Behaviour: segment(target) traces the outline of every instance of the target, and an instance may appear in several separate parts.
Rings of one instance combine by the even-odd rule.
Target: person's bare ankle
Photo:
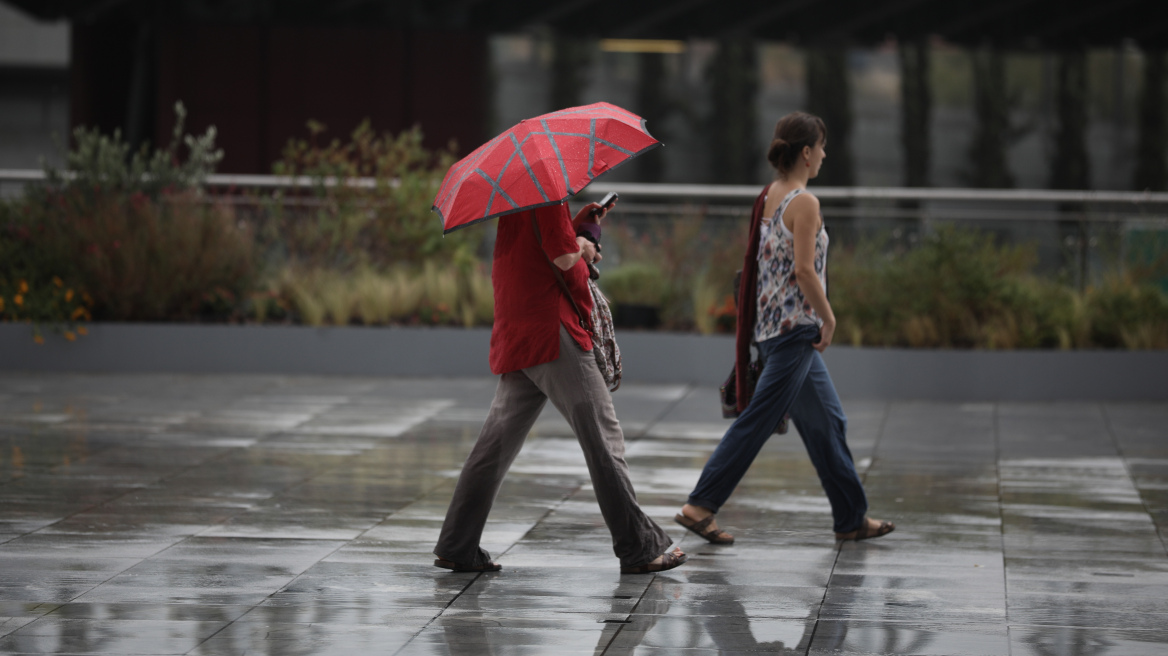
[[[713,514],[715,514],[710,510],[700,506],[695,506],[687,503],[683,505],[682,514],[690,519],[700,521]]]

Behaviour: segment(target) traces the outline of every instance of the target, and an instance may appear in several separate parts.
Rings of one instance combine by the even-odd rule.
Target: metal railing
[[[826,200],[869,201],[936,201],[993,203],[1124,204],[1133,206],[1150,205],[1168,205],[1168,193],[1089,190],[922,188],[885,187],[842,187],[814,186],[814,194]],[[584,197],[597,196],[612,190],[627,198],[662,200],[754,200],[762,185],[677,184],[673,183],[601,183],[580,193]],[[213,188],[296,189],[313,188],[321,182],[315,177],[245,174],[214,174],[207,177],[206,185]],[[15,183],[21,186],[45,180],[45,172],[34,169],[0,169],[0,183]],[[345,179],[327,178],[323,181],[326,187],[341,184],[361,188],[376,188],[380,181],[375,178],[364,177]]]
[[[814,187],[813,192],[824,202],[824,215],[830,230],[845,243],[853,239],[879,237],[910,247],[939,223],[966,223],[996,233],[1003,241],[1035,244],[1040,269],[1074,279],[1080,285],[1130,260],[1131,252],[1150,253],[1152,258],[1168,258],[1168,193],[1082,190],[863,187]],[[580,194],[581,200],[594,200],[607,191],[617,191],[623,198],[612,218],[630,231],[644,233],[659,232],[677,217],[689,216],[715,220],[707,224],[710,231],[740,230],[762,185],[728,185],[612,182],[599,181]],[[256,205],[268,190],[310,190],[321,184],[373,189],[386,182],[374,178],[328,179],[267,175],[214,174],[205,183],[214,198],[242,205]],[[0,195],[10,196],[45,179],[44,171],[0,169]],[[319,205],[323,202],[309,194],[288,194],[276,202],[288,208]]]

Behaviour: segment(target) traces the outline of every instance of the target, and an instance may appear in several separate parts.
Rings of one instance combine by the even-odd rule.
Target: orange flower
[[[29,288],[28,284],[26,280],[21,280],[19,283],[19,288],[21,293],[27,293]]]
[[[72,289],[68,289],[65,294],[65,298],[66,302],[70,302],[72,299],[74,295],[74,293]]]
[[[75,341],[76,337],[76,334],[71,331],[67,331],[64,333],[64,337],[69,341]]]
[[[38,334],[34,336],[34,342],[38,344],[39,345],[43,345],[44,343],[44,337]]]
[[[59,277],[55,276],[52,279],[53,284],[59,288],[63,286],[63,282]]]
[[[3,297],[0,297],[0,312],[2,312],[3,311],[5,306],[5,302]]]
[[[71,315],[71,319],[75,320],[84,316],[85,316],[86,312],[84,308],[79,306],[79,307],[75,308]]]
[[[23,296],[20,294],[16,294],[13,299],[14,303],[18,306],[22,306],[23,304]]]
[[[78,326],[76,330],[76,331],[79,335],[83,335],[83,336],[88,334],[88,329],[84,326]]]

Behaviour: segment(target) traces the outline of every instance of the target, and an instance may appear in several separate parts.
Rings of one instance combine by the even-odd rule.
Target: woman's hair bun
[[[788,149],[790,145],[785,139],[777,137],[773,139],[768,150],[767,159],[773,166],[777,166],[784,154]]]

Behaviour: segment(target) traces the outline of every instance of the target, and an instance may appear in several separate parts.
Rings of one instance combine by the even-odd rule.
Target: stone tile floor
[[[427,380],[257,376],[31,375],[0,373],[0,652],[94,654],[394,654],[402,656],[531,654],[680,655],[721,654],[1168,654],[1168,404],[976,404],[848,402],[850,442],[868,489],[873,515],[898,522],[896,533],[870,543],[834,543],[826,501],[796,434],[772,438],[720,518],[739,543],[717,548],[696,541],[670,521],[724,429],[714,390],[677,385],[627,385],[614,396],[629,441],[628,458],[642,504],[692,555],[685,567],[654,576],[620,576],[575,440],[553,410],[541,417],[498,499],[483,545],[506,566],[499,574],[453,573],[431,567],[433,546],[456,475],[493,398],[494,379]]]

